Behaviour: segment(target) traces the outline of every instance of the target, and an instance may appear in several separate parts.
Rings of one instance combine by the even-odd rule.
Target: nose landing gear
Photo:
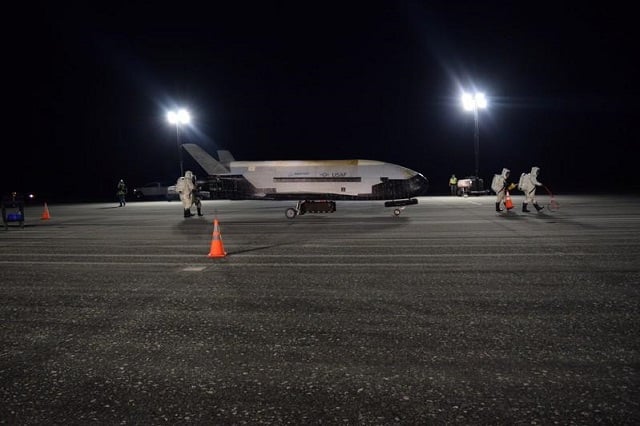
[[[414,198],[409,198],[411,199],[401,200],[397,200],[389,201],[385,202],[385,207],[396,207],[393,212],[395,216],[399,216],[406,206],[418,204],[418,200]]]

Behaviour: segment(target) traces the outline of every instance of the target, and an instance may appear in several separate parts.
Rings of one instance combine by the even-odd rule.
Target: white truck
[[[150,182],[138,187],[133,189],[133,195],[135,199],[140,200],[150,200],[154,199],[159,200],[165,200],[169,201],[171,198],[168,190],[170,185],[160,182]]]

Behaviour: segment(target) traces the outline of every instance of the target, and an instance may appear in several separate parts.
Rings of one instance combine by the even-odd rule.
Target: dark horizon
[[[640,192],[635,173],[635,98],[631,14],[607,15],[594,6],[548,3],[529,7],[502,2],[492,4],[404,1],[368,3],[364,6],[327,3],[316,7],[294,3],[196,6],[177,8],[113,2],[87,5],[48,5],[33,11],[10,6],[29,37],[9,46],[9,96],[16,119],[7,125],[13,134],[0,179],[2,192],[34,192],[49,200],[114,200],[116,182],[123,178],[130,189],[150,181],[175,181],[179,173],[176,131],[164,118],[167,110],[181,105],[191,110],[194,126],[183,128],[181,142],[196,143],[215,156],[217,149],[229,149],[238,160],[338,159],[372,159],[398,164],[423,173],[430,181],[430,195],[445,194],[450,174],[462,177],[474,174],[473,115],[462,111],[459,98],[462,88],[483,90],[489,99],[489,109],[480,112],[480,174],[487,184],[504,166],[512,170],[513,178],[535,166],[541,167],[540,180],[558,193],[607,192]],[[197,170],[185,153],[185,165]]]

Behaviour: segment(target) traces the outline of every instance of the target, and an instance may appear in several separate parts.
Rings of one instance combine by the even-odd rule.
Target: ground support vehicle
[[[323,200],[324,201],[312,200],[306,200],[298,202],[295,208],[288,208],[285,212],[287,218],[292,219],[299,215],[303,215],[307,213],[332,213],[336,211],[336,205],[335,201]]]
[[[490,194],[490,190],[485,188],[483,179],[475,176],[469,176],[462,179],[459,179],[457,185],[457,196],[480,195],[486,195]]]
[[[13,193],[13,194],[2,197],[1,207],[2,213],[2,219],[6,230],[8,227],[9,223],[17,223],[22,229],[24,226],[24,197]]]
[[[139,187],[133,188],[133,195],[136,200],[150,200],[154,199],[159,200],[168,200],[171,198],[168,190],[170,185],[160,182],[149,182]]]

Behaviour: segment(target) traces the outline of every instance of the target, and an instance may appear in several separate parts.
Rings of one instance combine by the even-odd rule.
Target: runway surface
[[[184,423],[231,424],[406,424],[444,423],[479,424],[640,424],[640,197],[558,196],[559,211],[522,214],[517,196],[515,212],[495,214],[493,196],[481,197],[423,197],[396,218],[378,202],[339,202],[337,213],[286,218],[284,212],[291,202],[247,201],[204,201],[205,216],[184,219],[178,202],[132,202],[119,209],[116,204],[49,204],[50,220],[39,219],[44,207],[37,203],[27,208],[25,226],[0,230],[0,424],[132,424]],[[226,257],[210,260],[214,213],[219,221]]]

